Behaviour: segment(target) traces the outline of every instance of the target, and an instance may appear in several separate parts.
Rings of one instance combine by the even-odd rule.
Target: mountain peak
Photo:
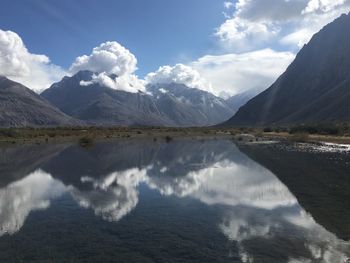
[[[88,81],[92,79],[92,77],[95,73],[91,71],[87,70],[83,70],[79,71],[71,77],[73,78],[82,81],[80,80],[87,81]]]

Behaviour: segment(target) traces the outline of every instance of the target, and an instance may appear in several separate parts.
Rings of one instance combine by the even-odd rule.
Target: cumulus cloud
[[[277,38],[281,30],[280,24],[275,22],[278,21],[289,19],[294,16],[301,13],[305,5],[296,7],[295,3],[301,1],[291,1],[269,0],[264,1],[250,0],[239,0],[233,5],[235,6],[233,14],[227,18],[225,22],[217,28],[215,35],[219,38],[221,44],[227,49],[232,50],[236,53],[249,51],[264,47]]]
[[[135,56],[128,50],[117,42],[108,42],[102,43],[99,47],[95,47],[92,52],[89,56],[85,55],[76,58],[70,69],[71,73],[75,73],[81,70],[89,70],[93,72],[100,73],[104,72],[108,74],[115,74],[119,76],[127,74],[131,74],[136,71],[137,60]]]
[[[88,70],[95,73],[91,81],[83,81],[80,85],[86,86],[95,83],[114,89],[136,93],[139,91],[145,91],[144,85],[143,81],[138,79],[138,78],[134,73],[137,69],[137,59],[131,52],[117,42],[106,42],[93,49],[91,55],[84,55],[76,58],[69,70],[73,74],[81,70]]]
[[[279,45],[294,45],[297,49],[310,40],[311,36],[318,31],[325,25],[330,22],[343,13],[349,12],[350,0],[296,0],[292,1],[282,0],[268,0],[264,1],[254,0],[240,0],[235,3],[235,7],[233,12],[222,25],[218,27],[215,34],[226,48],[239,52],[245,52],[249,50],[255,50],[264,47]]]
[[[186,65],[181,64],[177,64],[174,66],[164,66],[160,67],[157,71],[148,74],[145,79],[147,84],[165,84],[172,83],[183,84],[191,88],[195,88],[212,92],[211,86],[200,74],[200,73],[191,67]]]
[[[105,86],[113,89],[120,90],[132,93],[145,92],[145,90],[144,81],[140,80],[136,75],[123,75],[119,77],[114,77],[104,72],[101,73],[93,75],[93,76],[91,81],[81,81],[80,85],[84,86],[88,86],[97,83],[102,86]]]
[[[144,80],[148,84],[163,84],[174,83],[183,84],[191,88],[196,88],[208,91],[218,96],[229,95],[233,95],[250,90],[262,91],[270,86],[287,67],[296,56],[290,52],[278,52],[271,49],[264,49],[255,51],[243,53],[231,53],[217,56],[209,55],[202,57],[197,60],[192,62],[188,65],[178,64],[174,66],[165,66],[161,67],[155,72],[149,73]]]
[[[261,46],[272,38],[277,35],[279,29],[277,27],[273,28],[271,23],[267,22],[261,22],[257,23],[236,17],[231,19],[226,20],[220,27],[217,31],[216,34],[225,45],[231,49],[242,51],[250,50],[254,47]]]
[[[20,83],[28,87],[37,92],[39,92],[49,87],[54,82],[62,78],[67,73],[61,68],[51,63],[49,58],[44,55],[33,54],[29,52],[19,35],[14,32],[0,30],[0,74]]]
[[[299,17],[302,11],[305,7],[308,1],[309,0],[295,0],[291,1],[281,0],[266,0],[262,1],[254,0],[240,0],[235,5],[236,9],[233,17],[240,17],[240,18],[255,22],[265,21],[274,22],[280,22],[293,20]]]
[[[318,8],[311,12],[311,10],[305,13],[302,18],[300,22],[289,32],[280,37],[280,44],[287,46],[296,46],[300,48],[305,44],[309,42],[313,35],[319,31],[323,27],[337,18],[342,14],[350,12],[350,1],[347,1],[342,4],[338,6],[334,6],[331,9],[330,6],[322,11],[321,12],[322,8]]]
[[[302,11],[305,13],[315,12],[318,11],[324,12],[328,12],[339,6],[343,5],[346,1],[347,0],[310,0],[306,8]]]
[[[265,49],[261,50],[239,54],[230,54],[215,56],[208,55],[201,58],[191,64],[191,66],[201,74],[206,79],[211,82],[214,92],[217,95],[225,93],[228,93],[232,95],[250,90],[256,90],[260,91],[268,88],[287,67],[294,58],[294,54],[290,52],[278,52],[271,49]]]
[[[283,72],[293,59],[300,48],[310,41],[311,37],[327,24],[331,22],[342,14],[350,12],[350,0],[263,0],[238,0],[236,1],[226,1],[224,5],[226,20],[216,29],[215,34],[224,55],[214,56],[207,55],[189,64],[211,83],[216,95],[221,94],[234,94],[250,90],[264,90]],[[289,50],[289,52],[280,52],[280,50]]]

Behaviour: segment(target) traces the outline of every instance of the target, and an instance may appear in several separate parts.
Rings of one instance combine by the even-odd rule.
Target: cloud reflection
[[[63,184],[58,181],[53,179],[51,175],[40,170],[38,170],[25,177],[25,178],[10,184],[7,187],[0,189],[0,236],[7,234],[14,234],[22,227],[27,217],[31,211],[46,209],[50,206],[50,200],[59,196],[64,193],[66,189]]]
[[[265,251],[269,250],[271,254],[288,255],[286,259],[278,262],[328,262],[343,263],[350,255],[350,247],[349,242],[342,241],[316,222],[298,203],[297,199],[273,173],[241,153],[236,146],[223,141],[205,143],[195,143],[191,145],[187,142],[161,145],[158,150],[152,149],[152,155],[145,153],[142,157],[124,162],[121,158],[117,161],[124,166],[120,171],[107,172],[107,167],[114,167],[111,163],[114,156],[123,157],[117,152],[120,147],[104,156],[99,152],[96,159],[106,175],[99,174],[93,175],[86,174],[90,169],[79,170],[76,165],[74,172],[79,174],[79,183],[75,180],[69,181],[69,176],[64,177],[64,184],[48,173],[38,170],[23,179],[13,183],[0,190],[0,235],[7,233],[13,234],[21,228],[26,218],[31,211],[47,208],[51,200],[65,192],[70,193],[75,201],[82,207],[92,210],[98,216],[108,221],[119,221],[136,207],[139,201],[139,187],[141,183],[166,197],[173,196],[197,200],[207,205],[221,207],[221,221],[218,226],[223,235],[232,243],[232,249],[238,248],[242,262],[258,262],[258,259],[268,257]],[[94,155],[90,155],[88,160],[93,160]],[[167,158],[165,153],[171,153]],[[68,158],[60,158],[64,161]],[[74,156],[67,159],[72,160]]]
[[[254,262],[266,256],[266,252],[272,245],[276,249],[270,253],[289,255],[289,262],[324,262],[341,263],[350,257],[350,244],[339,239],[320,225],[299,205],[297,200],[284,184],[271,172],[244,155],[235,148],[231,148],[232,159],[225,158],[205,168],[195,171],[191,171],[182,176],[175,177],[164,174],[160,176],[147,176],[147,184],[152,188],[167,196],[172,195],[197,199],[208,205],[224,205],[226,208],[220,228],[224,235],[233,242],[233,246],[237,244],[242,262]],[[261,245],[262,250],[256,249],[254,243],[263,241],[267,242],[265,247]],[[299,248],[294,250],[292,245]],[[285,245],[278,244],[283,241]]]
[[[146,178],[146,169],[133,168],[122,172],[115,172],[102,179],[96,179],[89,177],[82,177],[81,179],[83,183],[92,184],[93,189],[89,191],[82,191],[72,186],[69,187],[71,194],[81,207],[93,209],[96,215],[102,216],[103,219],[110,221],[117,221],[130,212],[135,208],[138,202],[138,195],[137,186]]]

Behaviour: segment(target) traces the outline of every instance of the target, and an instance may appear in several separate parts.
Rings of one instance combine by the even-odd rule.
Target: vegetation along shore
[[[143,138],[151,138],[155,140],[161,140],[170,141],[175,138],[185,137],[192,138],[200,138],[207,137],[215,138],[228,137],[237,138],[241,134],[251,134],[256,138],[270,140],[286,140],[300,142],[321,142],[350,143],[350,125],[346,124],[332,125],[302,125],[290,127],[273,127],[251,128],[227,128],[213,127],[191,128],[176,128],[154,127],[75,127],[39,128],[0,128],[0,142],[16,144],[19,143],[44,143],[62,141],[77,141],[83,144],[97,140],[112,139]]]

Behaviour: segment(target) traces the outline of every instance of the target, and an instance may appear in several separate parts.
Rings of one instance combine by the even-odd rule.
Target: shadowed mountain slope
[[[291,124],[314,123],[345,121],[350,121],[350,15],[343,15],[323,28],[319,33],[315,34],[309,43],[303,47],[292,64],[288,68],[271,87],[248,102],[245,106],[241,107],[237,114],[222,125],[231,126],[259,126],[275,124]]]
[[[5,77],[0,76],[0,127],[47,126],[67,126],[78,125],[79,123],[59,110],[39,95],[22,85],[16,82],[10,80]]]

